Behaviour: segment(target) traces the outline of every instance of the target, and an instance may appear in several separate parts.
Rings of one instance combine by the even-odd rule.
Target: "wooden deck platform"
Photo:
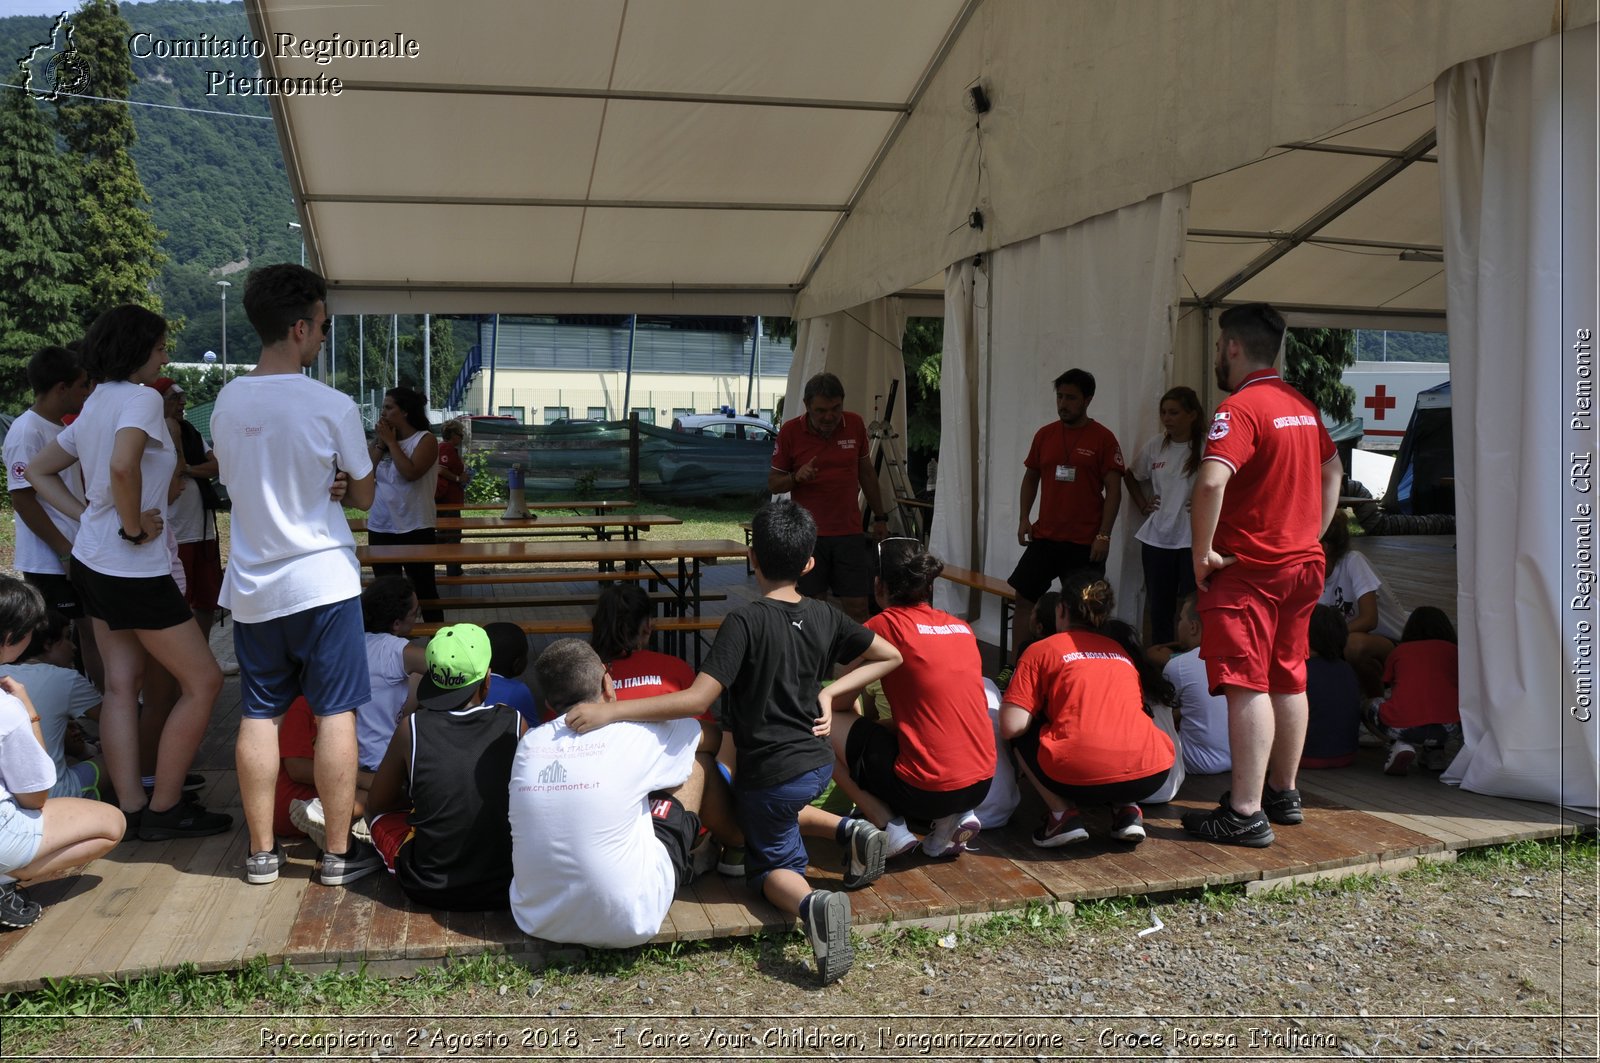
[[[215,838],[154,843],[126,842],[78,874],[31,888],[47,908],[37,925],[0,935],[0,991],[38,988],[46,978],[122,978],[191,963],[203,970],[231,970],[258,956],[312,970],[363,961],[376,973],[403,974],[443,957],[497,949],[530,958],[569,948],[526,938],[507,914],[443,913],[412,906],[386,875],[375,875],[348,888],[325,888],[310,882],[314,853],[308,841],[288,847],[291,862],[277,884],[249,887],[242,876],[245,841],[231,754],[238,713],[238,680],[230,679],[195,765],[210,777],[203,803],[235,814],[236,830]],[[1266,850],[1234,849],[1188,839],[1177,825],[1182,810],[1211,805],[1227,785],[1226,776],[1192,776],[1174,804],[1146,807],[1149,840],[1135,848],[1098,840],[1061,850],[1036,850],[1027,840],[1037,812],[1030,796],[1007,828],[982,832],[974,850],[956,861],[937,863],[917,855],[900,858],[881,881],[852,895],[855,926],[864,933],[889,923],[943,926],[1037,903],[1060,907],[1095,898],[1157,894],[1238,883],[1252,891],[1313,877],[1402,870],[1418,860],[1450,860],[1464,848],[1593,831],[1596,820],[1541,804],[1482,796],[1443,785],[1430,773],[1395,779],[1382,774],[1378,750],[1366,750],[1355,768],[1303,774],[1308,820],[1301,827],[1277,828],[1278,844]],[[713,873],[680,892],[657,941],[743,936],[793,923],[742,886]],[[1355,540],[1408,606],[1438,603],[1454,616],[1454,537]],[[707,569],[707,587],[730,595],[706,611],[720,614],[752,593],[741,564]],[[839,880],[837,846],[826,841],[813,847],[813,882],[824,887]],[[1107,823],[1088,814],[1090,832],[1103,839]]]

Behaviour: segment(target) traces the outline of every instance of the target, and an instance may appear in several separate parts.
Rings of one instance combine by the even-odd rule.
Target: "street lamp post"
[[[232,283],[225,280],[218,280],[217,284],[221,293],[221,349],[222,379],[223,383],[227,382],[226,374],[227,366],[227,337],[226,333],[227,323],[227,291]]]

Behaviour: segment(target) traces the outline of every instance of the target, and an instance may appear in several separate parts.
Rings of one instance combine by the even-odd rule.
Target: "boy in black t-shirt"
[[[809,863],[800,835],[836,837],[845,849],[845,889],[867,885],[882,875],[887,847],[886,835],[864,819],[843,819],[810,805],[830,781],[834,757],[827,739],[835,704],[848,713],[861,691],[902,662],[893,646],[832,607],[800,595],[795,584],[812,566],[816,532],[812,516],[790,500],[764,505],[753,520],[751,561],[763,597],[728,614],[701,671],[687,690],[640,700],[583,704],[567,710],[567,725],[581,734],[621,719],[646,722],[700,715],[727,689],[731,700],[723,723],[738,749],[738,769],[734,782],[735,809],[747,849],[746,879],[779,908],[798,915],[812,944],[822,982],[836,981],[853,960],[849,938],[850,906],[846,894],[811,889],[803,876]],[[862,665],[823,689],[833,667],[859,661]]]

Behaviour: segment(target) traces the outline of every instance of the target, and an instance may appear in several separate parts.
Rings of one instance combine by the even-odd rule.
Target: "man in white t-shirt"
[[[41,348],[30,360],[26,371],[35,402],[16,419],[5,435],[3,454],[15,525],[15,568],[43,594],[47,607],[77,622],[85,613],[66,574],[66,562],[80,523],[39,499],[25,474],[31,458],[62,433],[64,417],[79,413],[92,387],[74,352],[62,347]],[[76,624],[86,671],[98,686],[103,686],[102,668],[90,623]],[[61,473],[63,482],[78,501],[86,501],[80,471],[74,465]]]
[[[512,913],[522,931],[547,940],[617,949],[641,944],[657,935],[678,887],[693,879],[691,852],[700,831],[699,807],[717,744],[693,719],[647,724],[620,722],[580,735],[565,725],[565,709],[585,701],[616,700],[605,666],[587,643],[567,638],[550,645],[533,666],[541,702],[562,715],[530,731],[521,739],[512,768],[509,811],[513,848]]]
[[[351,399],[301,374],[314,361],[330,326],[324,280],[305,268],[284,263],[253,271],[245,285],[244,308],[263,345],[256,369],[224,385],[210,421],[220,474],[233,500],[230,555],[218,604],[233,612],[235,647],[242,683],[241,723],[236,749],[239,783],[249,834],[246,880],[258,884],[275,881],[284,859],[273,837],[273,796],[279,764],[277,730],[293,699],[304,694],[319,720],[313,774],[325,817],[327,843],[319,874],[325,885],[347,884],[382,867],[375,849],[349,837],[357,767],[355,709],[368,699],[368,690],[355,544],[340,502],[364,510],[371,505],[375,483],[360,415]]]

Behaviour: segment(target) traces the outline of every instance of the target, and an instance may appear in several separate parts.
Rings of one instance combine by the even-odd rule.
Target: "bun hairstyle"
[[[921,543],[911,539],[886,540],[879,548],[879,577],[883,583],[891,605],[900,606],[914,605],[931,600],[934,583],[945,568],[940,559],[926,552]]]
[[[1065,580],[1061,601],[1072,626],[1099,631],[1110,620],[1115,604],[1115,595],[1108,581],[1093,569],[1085,569]]]

